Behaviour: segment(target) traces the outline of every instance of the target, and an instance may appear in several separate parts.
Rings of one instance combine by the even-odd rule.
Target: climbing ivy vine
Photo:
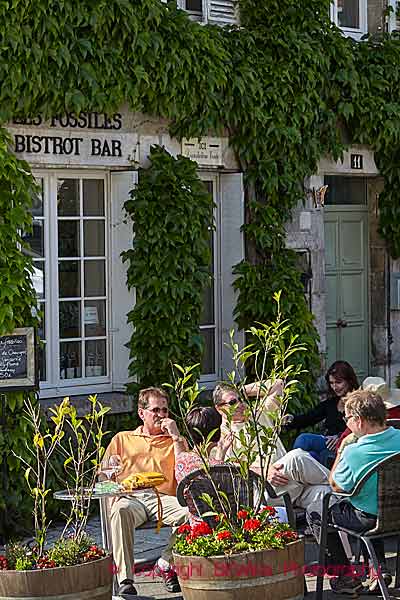
[[[49,1],[3,0],[0,5],[0,123],[41,115],[45,117],[84,110],[113,112],[125,104],[131,111],[139,111],[169,119],[171,134],[179,138],[213,134],[228,135],[245,178],[246,223],[246,259],[236,267],[237,305],[235,315],[241,328],[255,321],[268,322],[273,316],[272,292],[283,288],[282,309],[309,349],[303,360],[310,373],[304,376],[302,403],[313,401],[313,375],[318,366],[317,336],[306,304],[293,253],[285,248],[285,225],[296,205],[303,200],[303,179],[316,172],[319,159],[326,154],[338,160],[348,140],[371,146],[386,187],[380,199],[380,230],[393,257],[400,256],[400,47],[398,38],[385,35],[356,44],[343,36],[329,20],[329,0],[239,0],[241,27],[221,28],[194,23],[170,1],[166,4],[156,0]],[[29,227],[27,210],[33,185],[28,166],[14,159],[2,132],[0,151],[0,224],[3,230],[0,277],[0,292],[3,298],[0,310],[1,331],[32,321],[30,309],[36,304],[29,278],[29,260],[16,253],[17,228]],[[145,380],[146,347],[132,343],[138,358],[131,368]],[[13,432],[8,430],[1,440],[4,448],[24,436],[18,420]],[[192,323],[187,323],[179,340],[193,340]],[[130,280],[146,287],[133,262]],[[8,397],[8,418],[12,418],[19,400]],[[144,230],[134,232],[145,239],[145,214],[141,215]],[[199,294],[197,286],[191,292],[197,307]],[[21,197],[21,204],[15,210],[15,199]],[[134,308],[129,318],[139,319]],[[155,162],[168,159],[159,154]]]
[[[151,147],[150,155],[151,167],[139,170],[139,183],[131,193],[131,197],[125,204],[125,209],[132,220],[134,243],[133,248],[123,253],[123,259],[128,265],[128,286],[135,289],[136,295],[135,305],[127,316],[134,329],[130,343],[131,361],[129,371],[137,383],[129,386],[133,392],[139,388],[171,382],[173,363],[192,364],[201,362],[203,343],[199,330],[199,326],[205,288],[210,282],[211,247],[210,243],[213,227],[213,199],[198,176],[196,163],[182,156],[175,159],[163,147]]]

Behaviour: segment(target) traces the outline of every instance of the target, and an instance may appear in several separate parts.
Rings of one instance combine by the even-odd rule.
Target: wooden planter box
[[[300,539],[288,544],[284,549],[259,551],[211,557],[183,556],[174,553],[174,563],[185,600],[242,600],[247,597],[253,600],[301,600],[304,596],[304,540]]]
[[[53,568],[51,569],[28,571],[0,570],[0,600],[26,599],[61,600],[111,600],[112,596],[113,564],[112,555],[98,560],[74,566]]]

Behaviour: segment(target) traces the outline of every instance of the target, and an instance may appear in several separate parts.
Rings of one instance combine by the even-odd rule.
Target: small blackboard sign
[[[35,331],[33,327],[15,329],[12,333],[0,336],[0,392],[5,391],[30,390],[38,388],[37,373],[35,339]]]

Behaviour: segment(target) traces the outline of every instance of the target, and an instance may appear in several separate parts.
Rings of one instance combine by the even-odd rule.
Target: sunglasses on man
[[[145,409],[149,411],[156,415],[161,414],[159,413],[168,414],[169,410],[167,407],[154,407],[152,408],[147,408]]]

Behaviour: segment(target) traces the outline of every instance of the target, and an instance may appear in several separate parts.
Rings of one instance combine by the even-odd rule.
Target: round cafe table
[[[99,502],[102,543],[104,549],[109,552],[112,550],[112,543],[109,519],[108,516],[108,509],[107,500],[111,498],[123,496],[124,497],[133,496],[139,492],[151,489],[155,489],[151,486],[147,486],[145,487],[141,487],[131,491],[122,490],[110,492],[102,492],[94,491],[90,494],[89,490],[84,490],[84,499],[91,500],[98,500]],[[65,501],[72,501],[74,497],[72,490],[66,490],[55,491],[53,495],[55,499]]]

